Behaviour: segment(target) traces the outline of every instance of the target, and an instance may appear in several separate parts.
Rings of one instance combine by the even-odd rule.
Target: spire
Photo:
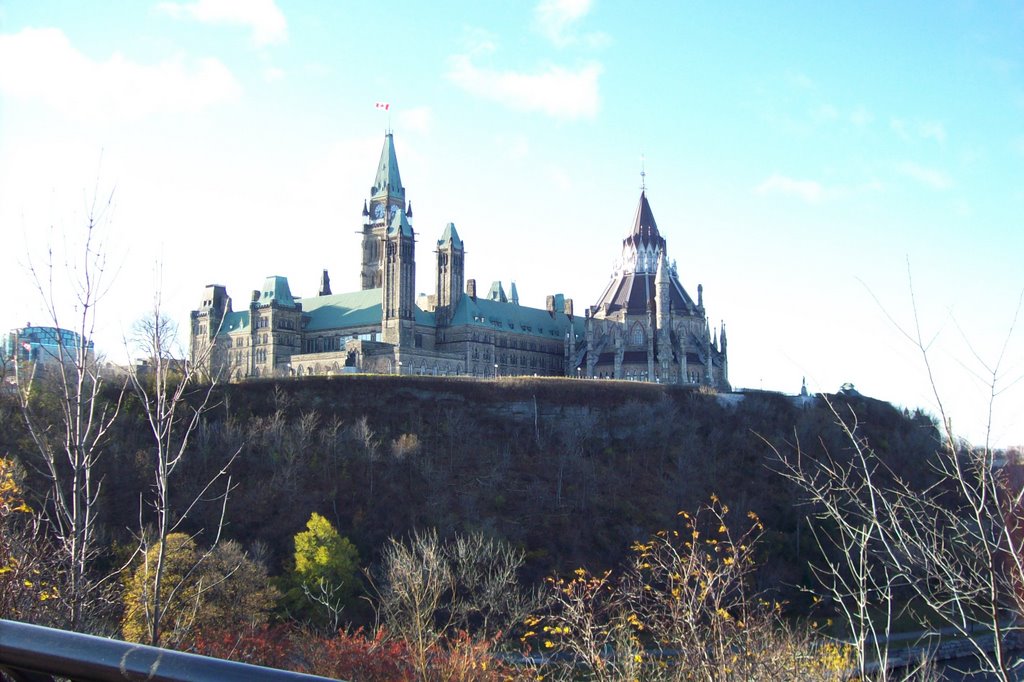
[[[669,282],[669,273],[664,250],[659,250],[657,261],[657,264],[655,280],[655,285],[658,286],[663,282]]]
[[[445,246],[449,244],[456,248],[462,248],[463,244],[453,223],[449,222],[445,228],[438,243],[439,247]]]
[[[319,289],[318,296],[322,296],[331,295],[331,290],[329,274],[327,269],[322,270],[322,275]]]
[[[369,220],[369,213],[367,204],[365,198],[364,201],[364,205],[362,211],[362,216],[364,220],[364,222],[368,222]]]
[[[650,242],[661,241],[661,236],[654,218],[644,190],[641,193],[640,199],[631,228],[630,234],[627,239],[631,238],[635,241],[643,241]]]
[[[385,137],[385,141],[382,149],[379,163],[371,193],[372,198],[386,196],[399,198],[404,205],[405,201],[404,186],[402,186],[397,159],[394,146],[392,133],[388,132]]]
[[[516,285],[513,279],[510,286],[510,302],[518,306],[519,302],[519,298]]]

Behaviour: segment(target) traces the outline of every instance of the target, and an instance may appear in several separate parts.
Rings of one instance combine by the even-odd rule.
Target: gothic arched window
[[[632,345],[645,345],[645,335],[642,326],[637,322],[633,327],[631,333],[630,341]]]

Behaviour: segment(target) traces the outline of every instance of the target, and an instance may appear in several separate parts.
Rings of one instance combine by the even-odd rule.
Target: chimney
[[[555,295],[548,295],[546,298],[546,309],[550,316],[554,318],[555,312]]]
[[[573,302],[571,298],[565,299],[564,310],[565,314],[570,318],[574,317],[573,316]]]
[[[252,290],[252,292],[251,301],[254,303],[258,302],[262,293],[258,290]]]
[[[469,297],[475,301],[477,296],[476,287],[476,279],[468,279],[466,282],[466,293]]]

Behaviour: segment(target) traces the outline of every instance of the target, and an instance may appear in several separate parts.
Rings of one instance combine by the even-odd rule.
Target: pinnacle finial
[[[645,155],[641,154],[641,170],[640,174],[641,178],[641,191],[644,192],[646,191],[646,184],[645,179],[646,175],[645,168]]]

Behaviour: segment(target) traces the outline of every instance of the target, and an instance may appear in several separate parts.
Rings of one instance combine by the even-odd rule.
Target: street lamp
[[[397,361],[397,374],[400,375],[402,374],[402,364],[403,364],[401,360]]]
[[[498,370],[499,366],[498,363],[495,363],[494,366],[494,377],[497,378],[498,376]]]
[[[577,371],[577,377],[578,379],[581,378],[581,367],[578,366],[576,369]]]

